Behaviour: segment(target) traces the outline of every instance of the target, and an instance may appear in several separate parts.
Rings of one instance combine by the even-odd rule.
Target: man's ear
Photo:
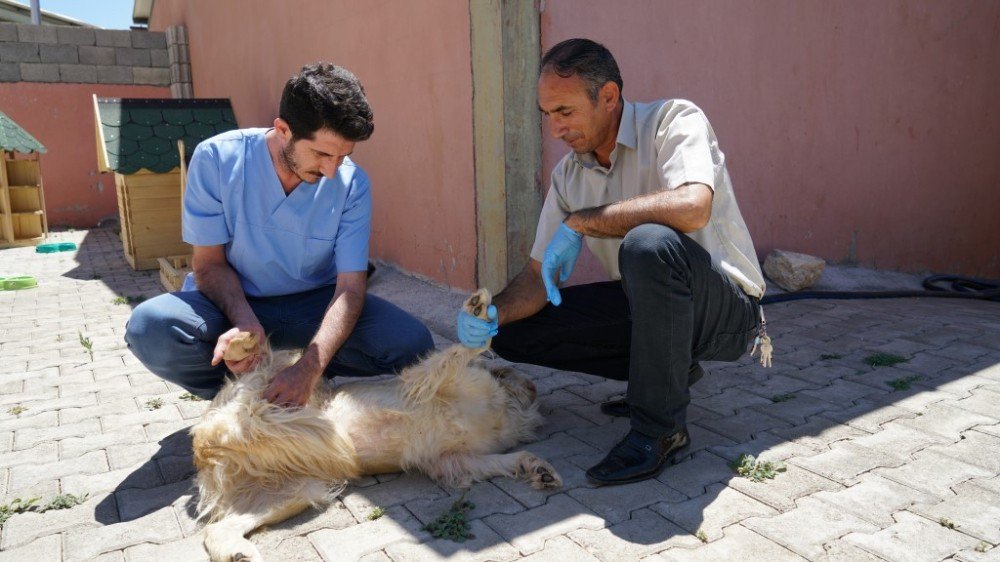
[[[278,133],[279,137],[283,142],[287,143],[292,137],[292,133],[288,124],[288,123],[279,117],[275,119],[273,123],[275,131]]]
[[[617,84],[611,81],[607,81],[601,88],[599,92],[599,99],[604,109],[610,112],[616,108],[620,99],[620,91]]]

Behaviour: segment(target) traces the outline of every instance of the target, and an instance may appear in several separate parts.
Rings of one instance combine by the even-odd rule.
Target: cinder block
[[[54,44],[58,42],[57,34],[55,26],[45,25],[21,24],[17,24],[18,34],[18,39],[20,42],[43,43],[47,43]]]
[[[60,82],[59,65],[56,64],[22,63],[20,68],[21,72],[22,80],[28,82]]]
[[[133,84],[132,68],[125,66],[107,66],[97,65],[98,83],[129,84]]]
[[[151,49],[162,49],[166,48],[167,44],[164,32],[142,31],[131,31],[131,46],[136,48]]]
[[[0,63],[0,82],[16,82],[21,81],[20,65],[16,63]]]
[[[151,65],[155,67],[169,67],[170,63],[167,49],[154,49],[150,51]]]
[[[38,44],[30,43],[21,43],[15,42],[13,43],[0,43],[0,62],[16,63],[19,62],[40,62]]]
[[[67,64],[59,64],[60,72],[60,81],[66,83],[98,83],[97,66],[93,65]]]
[[[95,41],[97,46],[127,47],[131,47],[132,43],[130,31],[126,30],[100,30],[95,30]]]
[[[165,68],[137,67],[132,68],[134,84],[155,85],[168,86],[170,83],[170,70]]]
[[[78,50],[79,52],[79,62],[82,64],[101,65],[112,66],[116,64],[116,57],[115,48],[102,46],[80,46]]]
[[[70,26],[55,26],[57,31],[57,36],[59,44],[87,45],[92,46],[96,44],[96,38],[95,29],[89,28]]]
[[[40,44],[39,49],[40,61],[43,63],[52,63],[73,64],[79,62],[78,49],[77,45],[65,44]]]
[[[140,49],[119,47],[114,50],[116,50],[116,64],[122,66],[145,67],[150,66],[151,60],[149,49]]]
[[[168,47],[168,57],[171,65],[176,64],[185,64],[190,63],[189,54],[187,45],[181,45],[173,44]]]
[[[14,42],[18,41],[18,33],[16,24],[12,23],[0,22],[0,41],[7,42]]]

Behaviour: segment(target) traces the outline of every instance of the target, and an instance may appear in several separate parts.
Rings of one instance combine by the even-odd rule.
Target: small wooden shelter
[[[28,246],[39,244],[48,234],[39,155],[46,152],[45,147],[4,113],[0,111],[0,247]]]
[[[181,159],[177,143],[182,140],[185,161],[189,160],[197,144],[205,139],[238,127],[228,99],[139,99],[99,98],[94,95],[95,127],[97,142],[99,170],[114,172],[121,224],[121,237],[126,260],[136,270],[157,269],[161,257],[189,254],[191,250],[181,239]]]

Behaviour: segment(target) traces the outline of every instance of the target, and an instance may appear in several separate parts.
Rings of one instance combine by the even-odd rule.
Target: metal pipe
[[[31,23],[35,25],[41,25],[41,19],[40,0],[31,0],[30,4],[31,12]]]

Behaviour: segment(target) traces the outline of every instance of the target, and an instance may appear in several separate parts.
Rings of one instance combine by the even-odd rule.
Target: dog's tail
[[[411,405],[426,404],[436,399],[446,401],[450,400],[446,389],[451,386],[455,379],[465,373],[471,361],[478,356],[480,350],[466,348],[461,345],[456,344],[444,350],[432,353],[417,364],[407,368],[400,375],[404,399]]]
[[[467,348],[462,345],[454,345],[444,350],[433,353],[401,373],[403,396],[410,405],[426,404],[436,399],[447,401],[448,397],[446,390],[457,376],[464,374],[471,363],[485,348]],[[487,319],[488,311],[492,298],[488,289],[480,288],[465,301],[462,307],[465,312],[482,319]]]

